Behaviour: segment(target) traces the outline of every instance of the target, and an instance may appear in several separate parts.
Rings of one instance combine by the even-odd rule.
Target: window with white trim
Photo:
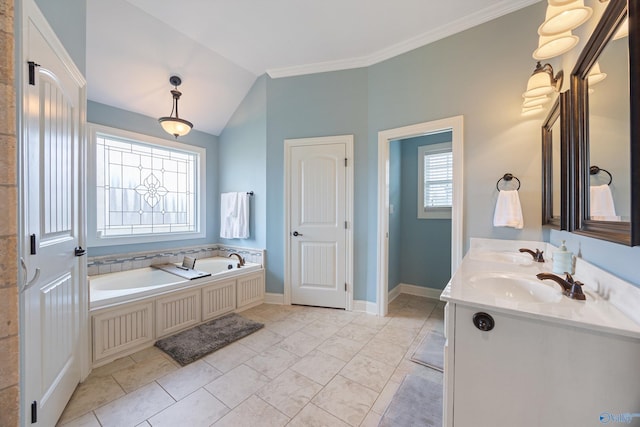
[[[92,145],[95,161],[95,235],[90,244],[101,245],[131,243],[204,237],[204,226],[201,222],[204,216],[205,149],[198,147],[101,126],[91,126]]]
[[[451,213],[453,190],[453,166],[452,143],[450,142],[436,144],[426,145],[418,147],[418,218],[425,219],[442,219],[451,218]]]

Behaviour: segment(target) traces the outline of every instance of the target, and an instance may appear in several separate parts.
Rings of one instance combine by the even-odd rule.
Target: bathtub
[[[213,257],[196,260],[195,269],[211,273],[211,276],[190,280],[150,267],[93,276],[89,279],[92,356],[92,366],[96,367],[150,346],[158,339],[199,324],[233,311],[240,311],[262,303],[265,295],[264,270],[261,264],[247,263],[238,269],[236,258]]]
[[[259,270],[263,267],[259,264],[247,263],[241,268],[237,268],[237,262],[235,258],[214,257],[197,259],[195,268],[212,275],[199,279],[189,280],[155,268],[149,267],[94,276],[89,279],[90,291],[90,308],[92,309],[111,305],[147,296],[171,291],[218,279],[232,277]]]

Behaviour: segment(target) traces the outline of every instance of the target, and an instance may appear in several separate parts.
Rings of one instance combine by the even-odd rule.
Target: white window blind
[[[451,143],[442,143],[419,147],[419,195],[418,218],[450,218],[453,194],[453,158],[452,154]]]

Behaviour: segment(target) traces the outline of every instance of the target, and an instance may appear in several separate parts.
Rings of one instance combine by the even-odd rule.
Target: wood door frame
[[[347,285],[347,291],[345,311],[353,311],[354,284],[353,279],[353,228],[354,190],[354,135],[339,135],[333,136],[292,139],[284,139],[284,200],[285,230],[284,234],[285,246],[284,293],[282,302],[286,305],[291,305],[291,267],[291,240],[289,235],[291,228],[290,202],[291,198],[291,176],[290,163],[292,147],[337,144],[345,144],[347,163],[346,169],[345,210],[345,217],[348,224],[345,242],[345,249],[346,263],[345,268]]]
[[[451,270],[452,276],[462,260],[463,234],[463,135],[464,125],[463,116],[455,116],[448,118],[380,131],[378,135],[378,226],[377,249],[377,311],[379,316],[386,316],[388,307],[388,251],[389,211],[389,145],[391,141],[447,131],[452,131],[453,175],[453,195],[451,240]]]
[[[27,210],[28,196],[26,182],[26,140],[28,133],[28,105],[23,101],[28,91],[27,87],[29,71],[27,61],[36,59],[27,57],[27,20],[33,21],[48,43],[50,48],[63,62],[67,71],[78,84],[80,97],[79,107],[78,140],[78,178],[86,176],[86,80],[33,0],[26,0],[16,7],[16,15],[17,31],[15,31],[16,61],[16,96],[18,156],[18,252],[21,258],[29,249],[27,230]],[[84,381],[91,371],[91,364],[88,291],[86,255],[80,263],[78,273],[80,282],[78,360],[80,367],[80,380]],[[26,332],[25,325],[25,297],[20,291],[19,300],[20,354],[20,415],[24,422],[29,414],[31,403],[27,401],[24,370],[27,369],[25,349]],[[78,184],[78,217],[73,220],[77,222],[78,244],[86,249],[86,183],[81,178]],[[21,290],[34,273],[18,265],[18,286]]]

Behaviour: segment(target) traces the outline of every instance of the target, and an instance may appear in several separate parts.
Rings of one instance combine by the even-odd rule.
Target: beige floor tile
[[[155,380],[169,373],[177,370],[178,368],[173,362],[168,360],[164,355],[157,355],[154,357],[146,358],[141,362],[114,373],[113,376],[126,392],[130,392]]]
[[[298,331],[289,336],[282,341],[277,346],[299,356],[304,356],[312,350],[317,347],[320,342],[317,338],[311,335]]]
[[[313,403],[326,411],[353,426],[358,426],[363,420],[378,396],[378,393],[353,381],[338,375],[322,390],[312,400]]]
[[[180,369],[170,373],[158,379],[157,382],[176,400],[180,400],[207,384],[211,382],[222,375],[222,373],[204,361],[200,360],[188,365]]]
[[[290,319],[288,316],[287,318],[269,323],[266,328],[282,336],[287,337],[304,327],[308,324],[302,322]]]
[[[157,414],[149,419],[150,424],[154,427],[174,427],[178,426],[201,427],[207,427],[214,423],[230,411],[226,406],[208,392],[201,388]]]
[[[145,420],[175,403],[174,399],[160,387],[157,383],[153,382],[95,410],[95,413],[100,423],[104,427],[118,427],[135,426]]]
[[[364,313],[360,313],[351,323],[353,324],[365,326],[372,328],[378,329],[378,330],[382,328],[388,323],[391,318],[389,317],[382,317],[375,315]]]
[[[341,375],[377,392],[381,392],[387,381],[391,376],[395,370],[395,366],[389,365],[362,355],[358,354],[340,371]]]
[[[212,394],[230,408],[234,408],[254,393],[270,382],[270,379],[264,375],[249,367],[243,364],[235,368],[204,387]]]
[[[93,377],[112,375],[114,373],[118,371],[129,367],[135,364],[132,358],[128,357],[121,358],[107,364],[99,367],[92,370],[90,376]]]
[[[379,424],[381,420],[382,416],[372,411],[370,411],[360,425],[360,427],[377,427]]]
[[[288,425],[288,427],[348,427],[349,425],[320,408],[311,403],[303,408],[291,421]]]
[[[411,361],[407,359],[404,359],[397,367],[390,379],[393,382],[402,382],[404,378],[407,374],[413,374],[422,376],[434,382],[439,383],[443,383],[443,373]]]
[[[371,358],[385,363],[394,366],[398,365],[406,353],[406,347],[375,337],[363,347],[359,354],[367,356]]]
[[[150,423],[149,422],[145,420],[145,421],[137,425],[136,427],[152,427]]]
[[[267,322],[273,322],[280,321],[288,317],[290,313],[287,312],[277,307],[268,307],[258,313],[259,316],[267,320]]]
[[[276,344],[283,340],[285,337],[265,328],[260,330],[241,339],[239,342],[240,343],[259,353]]]
[[[407,329],[395,327],[386,325],[375,337],[398,345],[404,347],[405,351],[409,347],[415,338],[419,330],[411,329]]]
[[[419,317],[392,317],[386,326],[391,327],[402,329],[412,329],[417,333],[422,327],[427,319],[427,315]]]
[[[61,426],[66,427],[101,427],[98,421],[93,412],[90,412],[80,417],[66,423],[61,424]]]
[[[378,333],[377,329],[355,324],[350,324],[345,326],[336,333],[336,335],[345,338],[364,343],[368,342],[372,338]]]
[[[337,336],[333,336],[328,339],[318,346],[318,350],[347,362],[351,360],[363,347],[364,343]]]
[[[275,378],[300,359],[299,357],[279,347],[274,346],[246,361],[245,364],[250,367],[272,379]]]
[[[308,334],[317,338],[321,341],[323,341],[335,334],[340,328],[332,324],[328,324],[322,320],[316,320],[307,325],[299,331]]]
[[[322,389],[321,385],[294,371],[287,370],[261,389],[256,395],[261,398],[284,414],[290,417],[294,416]]]
[[[376,400],[371,410],[372,411],[380,415],[383,415],[388,406],[399,387],[401,383],[399,382],[388,381],[380,394]]]
[[[157,347],[151,346],[130,355],[130,356],[136,363],[140,363],[146,360],[160,356],[162,356],[170,360],[171,360],[170,356],[169,356],[164,352]]]
[[[291,369],[322,385],[326,385],[344,366],[346,362],[339,359],[316,350],[314,350],[290,368]]]
[[[318,312],[309,310],[305,308],[289,315],[288,319],[294,320],[302,323],[307,324],[319,319],[322,316]]]
[[[125,393],[118,383],[110,376],[96,376],[90,375],[85,382],[78,385],[71,399],[67,405],[60,419],[60,422],[68,422],[85,414],[124,395]]]
[[[236,427],[245,426],[249,427],[254,426],[275,427],[284,426],[289,422],[289,418],[256,396],[252,396],[239,406],[213,425],[217,427]]]
[[[218,350],[203,358],[203,360],[214,367],[218,370],[224,373],[227,372],[248,360],[258,354],[257,352],[244,345],[239,342],[235,342]]]

